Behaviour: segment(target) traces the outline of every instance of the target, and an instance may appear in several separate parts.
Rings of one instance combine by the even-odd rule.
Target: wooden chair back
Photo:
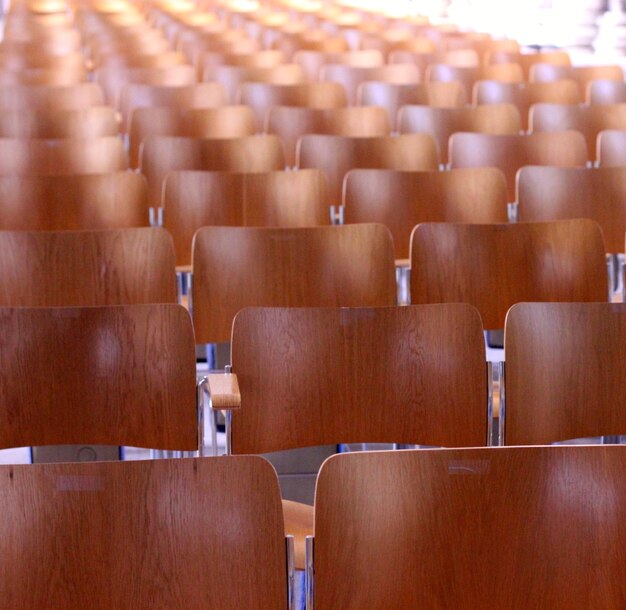
[[[321,73],[323,68],[328,65],[341,65],[355,67],[364,67],[368,68],[384,66],[384,59],[380,51],[369,49],[367,50],[357,50],[341,52],[327,52],[316,50],[299,50],[294,53],[293,60],[296,64],[300,65],[304,72],[308,81],[313,82],[321,80]]]
[[[418,225],[411,236],[411,303],[458,302],[470,302],[480,311],[485,329],[491,330],[502,329],[507,311],[515,303],[525,301],[608,301],[604,242],[600,228],[594,221],[582,219],[539,223],[479,224],[429,223]]]
[[[470,99],[475,82],[479,81],[481,77],[480,67],[472,67],[454,66],[441,63],[432,63],[426,68],[425,81],[438,81],[449,82],[454,81],[459,82],[464,86],[467,98]]]
[[[626,511],[624,500],[625,451],[619,447],[532,447],[350,453],[331,457],[323,465],[318,478],[315,502],[314,609],[325,610],[345,606],[407,610],[413,608],[512,608],[523,598],[525,607],[566,607],[578,610],[618,607],[626,594],[621,548],[626,539]]]
[[[489,81],[495,81],[511,83],[525,83],[523,70],[520,64],[516,63],[503,63],[501,64],[491,64],[482,67],[480,76],[480,80]]]
[[[282,51],[274,49],[264,49],[264,50],[241,52],[231,52],[209,51],[201,54],[198,63],[201,73],[208,68],[220,65],[227,65],[257,68],[270,68],[278,65],[287,63],[287,57]]]
[[[191,608],[205,606],[231,610],[238,608],[287,610],[286,548],[279,487],[275,472],[266,460],[252,456],[195,459],[7,466],[0,466],[0,508],[4,516],[0,525],[0,551],[5,559],[1,573],[6,603],[12,607],[83,607],[90,604],[101,608],[144,607]],[[38,532],[36,545],[26,532]],[[59,578],[49,578],[52,568]]]
[[[193,270],[192,305],[196,342],[201,343],[229,341],[233,318],[240,309],[250,306],[305,307],[339,307],[396,305],[396,289],[392,241],[388,230],[381,225],[364,224],[337,227],[280,228],[203,227],[195,233],[192,249]]]
[[[161,206],[163,180],[169,172],[179,170],[199,170],[249,172],[264,172],[284,169],[285,163],[281,142],[276,135],[256,135],[242,138],[216,139],[181,137],[169,137],[151,136],[144,141],[140,158],[141,171],[147,177],[149,192],[149,200],[152,206]]]
[[[26,86],[9,86],[0,88],[0,108],[9,111],[18,111],[27,108],[33,111],[41,109],[46,111],[57,110],[68,110],[85,108],[93,106],[102,106],[104,102],[104,95],[100,86],[95,83],[83,83],[69,86],[48,86],[44,85]]]
[[[495,135],[480,133],[456,133],[451,136],[449,144],[449,158],[451,168],[474,167],[499,167],[503,172],[507,181],[507,191],[510,201],[515,201],[515,183],[517,171],[524,165],[549,165],[561,167],[585,167],[587,162],[587,145],[583,135],[575,131],[536,133],[529,135]]]
[[[0,70],[12,70],[16,71],[35,68],[66,70],[74,70],[78,68],[85,68],[85,58],[81,51],[59,55],[51,55],[43,53],[38,49],[33,52],[9,52],[0,47]]]
[[[163,229],[149,228],[128,228],[102,231],[60,231],[56,232],[38,231],[0,231],[0,305],[10,307],[86,306],[150,303],[176,302],[176,288],[174,254],[171,237]]]
[[[194,233],[203,226],[215,225],[219,226],[298,227],[325,225],[331,224],[326,194],[326,183],[321,170],[309,169],[296,172],[281,171],[250,173],[195,171],[177,171],[169,173],[165,180],[163,188],[164,226],[173,236],[177,266],[191,265],[191,247]]]
[[[591,83],[598,80],[605,81],[624,82],[624,73],[622,68],[618,65],[563,66],[558,66],[551,64],[538,63],[533,65],[530,70],[529,78],[531,82],[549,82],[564,79],[572,79],[577,82],[583,99],[587,99],[587,91]]]
[[[617,104],[626,102],[626,83],[622,81],[608,80],[596,80],[589,83],[586,100],[590,105]]]
[[[557,50],[532,53],[522,53],[521,51],[501,50],[495,50],[487,54],[486,64],[503,63],[520,63],[524,72],[524,80],[529,82],[531,67],[536,64],[549,64],[559,66],[571,66],[571,59],[567,51]]]
[[[16,87],[49,86],[57,87],[64,86],[74,86],[80,84],[86,84],[88,80],[88,74],[86,68],[80,65],[70,68],[61,67],[43,68],[25,68],[20,70],[4,68],[6,69],[0,69],[0,85],[3,87]]]
[[[597,222],[602,229],[607,252],[614,253],[623,252],[626,229],[626,167],[598,168],[565,168],[529,166],[521,169],[518,176],[517,189],[518,215],[519,221],[546,221],[579,218],[590,218]]]
[[[626,165],[626,130],[621,130],[611,129],[602,131],[598,134],[597,145],[597,164],[601,167],[613,167]]]
[[[405,134],[400,136],[372,137],[356,137],[325,135],[304,135],[298,142],[296,153],[296,161],[298,168],[318,168],[323,170],[327,176],[329,188],[329,205],[339,205],[342,199],[343,179],[348,170],[359,168],[393,169],[407,171],[421,171],[438,169],[439,161],[435,140],[427,134]]]
[[[419,105],[405,105],[398,111],[398,132],[403,133],[425,133],[433,136],[438,146],[440,158],[443,163],[448,163],[448,140],[453,133],[460,132],[474,132],[503,135],[519,135],[521,127],[521,120],[517,107],[512,104],[500,104],[463,108],[436,108]]]
[[[342,443],[379,442],[421,443],[442,446],[485,445],[487,436],[484,340],[479,316],[474,308],[464,304],[365,308],[247,308],[238,314],[233,325],[232,348],[233,372],[237,374],[241,396],[241,408],[232,411],[232,450],[236,453],[258,453],[310,446]]]
[[[175,66],[188,65],[187,57],[180,51],[169,51],[154,53],[150,53],[143,49],[138,50],[140,51],[121,53],[115,53],[102,57],[97,69],[110,68],[167,69]]]
[[[378,222],[387,226],[393,236],[395,259],[408,259],[411,233],[415,225],[424,222],[441,222],[472,223],[507,222],[507,199],[505,179],[501,171],[495,168],[455,169],[447,172],[428,171],[424,172],[406,172],[393,170],[357,169],[347,172],[344,183],[344,223]]]
[[[507,314],[505,331],[506,367],[506,405],[505,432],[506,444],[545,444],[572,439],[621,434],[626,428],[626,418],[623,407],[626,396],[626,378],[624,367],[626,360],[626,303],[519,303]]]

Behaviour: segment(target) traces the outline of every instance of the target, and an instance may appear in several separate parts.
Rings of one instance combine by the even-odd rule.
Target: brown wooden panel
[[[188,609],[205,608],[264,610],[286,610],[285,546],[278,482],[270,465],[262,459],[250,456],[113,463],[0,466],[0,509],[3,515],[0,525],[0,573],[4,605],[14,608],[56,607]]]
[[[125,445],[176,450],[196,451],[198,447],[195,383],[195,345],[189,314],[180,306],[172,304],[152,304],[111,307],[57,308],[36,307],[0,308],[0,331],[3,338],[0,348],[0,448],[60,444],[94,444]]]
[[[70,231],[48,232],[0,231],[0,304],[4,306],[70,306],[176,302],[175,260],[171,238],[164,229],[148,228],[130,228],[104,231]]]
[[[411,239],[411,302],[416,303],[455,302],[469,302],[479,309],[485,329],[503,329],[506,312],[514,303],[525,301],[606,301],[608,297],[604,244],[599,226],[591,220],[563,220],[548,223],[480,224],[427,223],[419,225],[414,229]]]
[[[505,179],[501,171],[495,168],[470,168],[439,172],[404,172],[392,170],[351,170],[346,176],[344,184],[345,223],[376,222],[384,224],[390,229],[393,239],[396,259],[408,259],[411,232],[416,225],[423,222],[466,222],[479,223],[507,221],[507,200]]]
[[[279,228],[204,227],[195,234],[193,245],[193,312],[196,341],[200,343],[229,341],[233,317],[241,308],[249,306],[284,306],[291,307],[314,306],[371,306],[396,305],[396,290],[392,241],[388,230],[381,225],[364,224],[338,227]]]
[[[618,130],[612,129],[603,131],[598,134],[597,147],[597,160],[600,167],[609,167],[622,166],[626,165],[626,130]]]
[[[233,451],[237,453],[258,453],[306,446],[363,442],[396,442],[451,446],[481,446],[487,442],[487,406],[484,340],[479,316],[474,308],[463,304],[406,307],[297,309],[261,308],[244,309],[235,319],[232,342],[232,364],[240,384],[241,408],[233,413]]]
[[[319,610],[367,608],[371,610],[430,608],[567,608],[573,610],[601,610],[621,607],[626,599],[626,581],[623,577],[626,561],[626,526],[625,447],[578,447],[507,448],[380,452],[338,455],[324,462],[317,482],[315,516],[315,609]]]
[[[590,303],[524,303],[513,307],[507,316],[505,331],[506,363],[506,444],[546,444],[567,439],[625,433],[626,427],[626,414],[623,407],[626,402],[626,304]]]
[[[71,86],[8,86],[0,88],[0,108],[17,111],[26,108],[33,110],[43,109],[47,110],[76,109],[102,105],[104,101],[103,92],[100,86],[94,83],[84,83]]]

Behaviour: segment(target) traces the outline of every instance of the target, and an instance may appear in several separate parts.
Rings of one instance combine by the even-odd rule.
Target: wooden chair
[[[56,176],[0,176],[0,230],[54,231],[63,230],[93,230],[148,226],[149,220],[147,197],[147,186],[144,178],[138,174],[127,172],[118,172],[107,174]]]
[[[620,447],[533,447],[517,448],[382,452],[337,455],[324,463],[318,479],[315,502],[315,532],[307,587],[310,591],[311,609],[324,610],[341,607],[368,608],[513,608],[523,599],[525,608],[567,607],[578,610],[618,607],[625,595],[622,546],[626,541],[624,494],[625,451]]]
[[[175,66],[188,65],[187,58],[181,51],[170,51],[155,53],[149,53],[140,48],[139,52],[123,53],[115,53],[102,57],[99,65],[94,66],[95,69],[112,68],[165,69]]]
[[[349,171],[345,176],[343,192],[344,220],[345,224],[371,222],[377,222],[388,226],[393,238],[396,261],[409,259],[409,244],[413,226],[423,222],[441,222],[472,223],[507,222],[507,201],[505,180],[500,170],[493,168],[454,169],[447,172],[428,171],[424,172],[407,172],[391,170],[357,169]]]
[[[488,54],[486,60],[486,64],[503,63],[519,63],[524,71],[524,80],[529,81],[531,69],[535,64],[549,64],[559,66],[571,66],[571,59],[567,51],[558,50],[529,53],[522,53],[521,51],[499,50],[495,50]]]
[[[482,66],[480,77],[480,80],[491,81],[514,83],[525,83],[523,70],[520,64],[516,63],[503,63],[501,64],[494,64]]]
[[[398,136],[360,138],[326,135],[305,135],[299,140],[296,155],[297,168],[318,168],[323,170],[327,176],[329,188],[329,205],[339,205],[342,199],[342,188],[344,176],[349,170],[359,168],[393,169],[407,171],[421,171],[438,169],[439,161],[435,142],[432,137],[424,134],[407,134]]]
[[[437,62],[436,44],[431,40],[430,42],[434,47],[425,46],[424,48],[419,48],[423,44],[417,41],[418,48],[399,48],[392,50],[388,56],[388,64],[412,64],[418,68],[423,81],[425,76],[428,66]]]
[[[603,130],[598,134],[597,145],[597,164],[601,167],[610,167],[626,165],[626,130],[613,130]]]
[[[388,230],[380,225],[364,224],[338,227],[273,228],[225,227],[214,226],[201,228],[195,234],[192,249],[193,272],[192,309],[197,343],[209,343],[229,341],[234,315],[246,306],[319,307],[335,307],[396,305],[396,293],[392,241]]]
[[[585,168],[525,167],[519,171],[517,183],[518,220],[523,221],[544,221],[579,218],[589,218],[595,220],[602,229],[607,252],[614,253],[623,252],[626,227],[626,168],[615,167],[590,169]]]
[[[574,131],[536,133],[529,135],[494,135],[479,133],[456,133],[451,136],[449,144],[449,158],[451,168],[474,167],[498,167],[504,172],[507,182],[507,190],[510,201],[514,201],[516,172],[524,165],[550,165],[562,167],[584,167],[587,162],[587,145],[583,135]]]
[[[587,95],[587,91],[591,83],[597,80],[606,81],[624,82],[624,73],[622,68],[618,65],[565,66],[560,66],[552,64],[538,63],[530,67],[529,78],[530,82],[548,82],[565,79],[573,79],[578,83],[582,98],[586,99]]]
[[[623,406],[626,395],[626,376],[623,371],[626,360],[626,304],[590,303],[522,303],[513,307],[507,315],[505,330],[506,370],[506,415],[505,422],[506,444],[546,444],[571,439],[622,434],[626,428]]]
[[[448,164],[448,140],[453,133],[460,132],[476,132],[501,135],[519,135],[521,127],[521,121],[518,109],[512,104],[504,104],[463,108],[435,108],[419,105],[405,105],[398,112],[398,132],[403,133],[425,133],[431,135],[437,143],[440,159],[444,164]]]
[[[365,67],[369,68],[383,66],[384,64],[384,59],[381,53],[376,50],[363,50],[339,52],[327,52],[315,50],[300,50],[294,53],[293,58],[294,63],[300,65],[304,72],[308,81],[313,82],[321,80],[321,73],[324,66],[331,65],[341,65],[355,67]]]
[[[288,85],[277,85],[269,83],[249,82],[242,84],[239,90],[239,102],[252,108],[256,115],[258,131],[262,131],[268,110],[275,106],[288,106],[305,107],[319,109],[328,109],[341,108],[347,105],[346,92],[339,83],[323,82]]]
[[[506,312],[515,303],[525,301],[607,301],[608,297],[604,243],[600,227],[594,221],[583,219],[536,223],[484,224],[427,223],[416,226],[411,237],[411,303],[470,302],[480,311],[485,329],[496,330],[504,328]]]
[[[617,104],[626,102],[626,83],[612,80],[597,80],[589,83],[586,100],[590,105],[613,104]]]
[[[260,457],[241,457],[84,464],[0,466],[0,509],[4,515],[0,529],[0,551],[5,559],[1,572],[6,603],[13,607],[81,607],[89,604],[103,608],[139,606],[146,607],[191,608],[204,606],[229,610],[237,608],[287,610],[287,557],[278,484],[273,467]],[[31,542],[28,532],[38,531],[36,545]],[[52,568],[59,578],[49,578]]]
[[[249,107],[242,105],[236,106],[221,106],[213,108],[195,108],[182,110],[178,107],[153,107],[139,108],[134,111],[132,116],[129,133],[129,147],[130,167],[135,168],[139,167],[140,148],[145,139],[152,136],[162,136],[208,138],[236,138],[253,135],[256,131],[255,116]]]
[[[63,68],[27,68],[22,70],[6,69],[0,69],[0,86],[5,87],[20,87],[43,86],[65,87],[86,84],[88,80],[88,74],[86,69],[82,66],[77,66],[73,69]]]
[[[150,136],[144,141],[140,161],[140,167],[148,182],[150,204],[154,207],[161,206],[162,187],[163,181],[169,172],[177,170],[201,170],[247,172],[264,172],[284,169],[285,163],[281,142],[276,135],[256,135],[242,138],[218,139]]]
[[[567,104],[580,104],[583,100],[575,80],[563,80],[547,83],[511,83],[492,81],[480,81],[475,84],[473,97],[475,105],[513,103],[519,108],[523,130],[528,128],[529,109],[533,104],[542,103]]]
[[[37,68],[35,69],[49,69],[72,70],[85,67],[85,58],[81,52],[77,52],[60,55],[52,55],[44,54],[39,49],[32,53],[13,53],[5,51],[0,46],[0,69],[16,71]]]
[[[183,171],[170,172],[164,180],[163,190],[164,226],[173,236],[177,266],[191,266],[191,247],[194,233],[203,226],[214,225],[222,226],[295,227],[330,225],[330,217],[326,194],[326,183],[321,170],[308,169],[295,172],[266,172],[254,173]]]
[[[471,98],[474,85],[481,77],[480,68],[476,67],[463,67],[455,66],[439,63],[429,64],[426,70],[425,79],[428,82],[432,81],[439,82],[459,82],[464,86],[467,99]]]
[[[9,86],[0,88],[0,108],[4,110],[18,111],[27,108],[33,111],[41,109],[48,110],[64,110],[79,109],[94,106],[102,106],[104,102],[104,95],[100,86],[94,83],[84,83],[71,86]]]
[[[104,173],[125,170],[128,166],[126,155],[122,141],[116,137],[104,137],[100,138],[53,140],[37,139],[0,138],[0,175],[59,175]]]
[[[390,125],[387,113],[384,108],[376,107],[351,107],[331,109],[319,109],[285,106],[276,106],[269,110],[266,117],[265,132],[275,134],[279,136],[283,145],[287,166],[294,166],[296,161],[296,146],[300,137],[307,134],[323,134],[356,137],[371,137],[388,136],[390,132]]]
[[[245,52],[228,52],[210,51],[201,54],[198,63],[201,75],[205,69],[221,65],[229,65],[245,67],[260,68],[269,68],[287,63],[287,57],[282,51],[273,49],[264,49],[264,50]]]
[[[123,304],[176,302],[176,286],[174,254],[171,237],[163,229],[149,228],[128,228],[108,231],[33,231],[0,231],[0,305],[10,307],[46,307],[114,305]]]

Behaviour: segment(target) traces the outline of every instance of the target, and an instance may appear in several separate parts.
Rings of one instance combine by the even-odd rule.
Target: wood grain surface
[[[600,167],[609,167],[622,166],[626,165],[626,130],[609,129],[599,132],[597,142],[597,160]]]
[[[34,111],[39,109],[50,110],[70,110],[102,105],[104,101],[103,91],[100,86],[94,83],[82,83],[70,86],[49,86],[43,85],[25,86],[3,86],[0,90],[0,108],[8,110],[18,111],[28,108]]]

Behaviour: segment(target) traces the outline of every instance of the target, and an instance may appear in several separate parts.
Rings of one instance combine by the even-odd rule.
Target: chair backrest
[[[398,116],[398,132],[403,133],[426,133],[432,135],[437,143],[441,160],[444,164],[448,162],[448,142],[451,135],[457,132],[475,132],[504,135],[519,135],[521,127],[520,113],[514,104],[500,104],[464,108],[436,108],[420,105],[406,105],[399,109]]]
[[[5,306],[84,306],[176,302],[175,263],[171,238],[164,229],[148,228],[129,228],[103,231],[64,231],[54,232],[0,231],[0,305]]]
[[[597,144],[597,162],[600,167],[609,167],[622,166],[626,165],[626,130],[618,130],[613,129],[601,131],[598,135]]]
[[[87,71],[85,67],[77,65],[72,68],[61,67],[49,68],[27,68],[19,70],[11,69],[0,69],[0,85],[3,87],[11,87],[52,86],[56,87],[61,86],[73,86],[87,83]]]
[[[570,439],[622,434],[626,428],[626,414],[623,407],[626,400],[626,376],[624,368],[626,360],[626,303],[520,303],[512,308],[507,316],[505,329],[506,377],[505,440],[508,445],[546,444]]]
[[[300,138],[297,146],[296,161],[298,168],[318,168],[324,171],[328,179],[329,191],[329,205],[339,205],[342,199],[342,188],[344,176],[349,170],[359,168],[393,169],[407,171],[422,171],[438,169],[439,159],[435,141],[431,136],[424,134],[405,134],[400,136],[374,137],[355,137],[324,135],[306,135]]]
[[[544,221],[579,218],[589,218],[595,220],[602,229],[607,252],[616,253],[624,251],[624,236],[626,232],[626,167],[600,168],[564,168],[529,166],[521,169],[518,176],[517,187],[518,217],[519,221]]]
[[[104,95],[101,87],[95,83],[82,83],[70,86],[47,86],[43,85],[29,86],[4,86],[0,88],[0,107],[4,110],[21,110],[27,108],[33,111],[40,109],[47,110],[67,110],[84,108],[92,106],[101,106],[104,102]]]
[[[605,248],[600,227],[591,220],[580,219],[540,223],[493,224],[488,225],[474,224],[428,223],[417,225],[411,237],[411,303],[451,302],[470,302],[480,311],[484,327],[489,330],[504,328],[505,314],[514,303],[525,301],[606,301],[608,297],[605,258]]]
[[[507,182],[507,192],[511,202],[515,199],[515,183],[517,171],[524,165],[548,165],[566,167],[586,166],[588,153],[585,139],[582,134],[574,131],[536,133],[528,135],[495,135],[479,133],[456,133],[451,136],[449,146],[450,164],[452,168],[473,167],[498,167],[503,171]]]
[[[588,87],[586,101],[591,105],[614,104],[626,102],[626,83],[622,81],[608,80],[601,79],[591,82]]]
[[[557,66],[571,66],[571,59],[567,51],[558,50],[527,53],[523,53],[519,51],[503,50],[495,50],[488,54],[487,63],[509,63],[513,62],[518,63],[523,67],[525,80],[528,81],[531,69],[535,64],[549,64]]]
[[[366,452],[333,456],[323,464],[318,478],[315,501],[314,586],[315,610],[345,607],[407,610],[413,608],[513,608],[521,602],[528,608],[566,607],[578,610],[619,607],[626,594],[622,548],[626,541],[626,508],[625,497],[626,451],[621,447],[534,447],[422,451]]]
[[[193,266],[192,306],[196,341],[200,343],[229,341],[233,317],[241,308],[249,306],[309,307],[347,307],[396,305],[396,289],[392,240],[388,230],[381,225],[364,224],[336,227],[280,228],[203,227],[195,234],[192,248]]]
[[[481,77],[481,72],[479,67],[474,67],[454,66],[441,63],[432,63],[426,68],[425,81],[438,81],[449,82],[454,81],[459,82],[464,86],[467,98],[470,99],[474,85]]]
[[[255,226],[300,227],[330,224],[330,215],[327,203],[325,178],[320,170],[310,169],[296,172],[281,171],[252,173],[185,171],[173,171],[166,177],[163,188],[164,226],[173,236],[177,266],[191,265],[191,246],[194,233],[203,226]]]
[[[0,176],[0,230],[92,230],[147,226],[149,222],[146,181],[141,175],[129,172],[117,172],[108,174],[73,175],[63,176]]]
[[[530,68],[529,78],[531,82],[549,82],[564,79],[574,79],[578,84],[582,98],[587,99],[589,85],[595,81],[613,81],[619,83],[624,83],[624,73],[622,67],[618,65],[563,66],[559,66],[551,64],[537,63]]]
[[[303,70],[308,80],[314,82],[322,79],[320,78],[323,68],[328,65],[341,65],[351,67],[364,67],[368,68],[382,66],[384,65],[384,59],[380,51],[371,49],[340,52],[327,52],[316,50],[299,50],[294,53],[293,57],[293,61],[299,65]]]
[[[415,443],[444,446],[482,446],[487,438],[485,354],[482,326],[476,309],[464,304],[365,308],[248,308],[235,317],[232,340],[232,371],[237,374],[242,406],[232,412],[232,450],[236,453],[256,453],[308,446],[358,442]]]
[[[152,206],[161,206],[163,180],[170,171],[181,170],[211,170],[243,172],[264,172],[284,169],[285,163],[281,142],[276,135],[257,135],[239,138],[218,139],[152,136],[143,141],[140,157],[141,170],[148,180],[149,200]]]
[[[495,168],[472,168],[447,171],[405,172],[393,170],[358,169],[347,172],[344,183],[344,223],[378,222],[386,225],[392,234],[396,259],[408,259],[410,238],[414,226],[423,222],[467,222],[478,223],[497,222],[502,223],[507,221],[507,199],[505,179],[501,171]]]
[[[198,450],[198,416],[196,403],[195,354],[193,331],[188,312],[174,303],[99,307],[0,307],[0,328],[4,339],[0,351],[1,372],[0,448],[62,444],[105,444],[192,451]]]
[[[307,134],[323,134],[356,137],[371,137],[386,136],[390,134],[390,124],[387,113],[384,108],[372,106],[362,107],[353,106],[333,109],[316,109],[304,107],[276,106],[268,110],[264,131],[278,135],[283,143],[287,165],[294,166],[296,159],[296,145],[299,138]]]
[[[14,608],[53,607],[76,608],[90,605],[102,608],[142,607],[248,609],[252,610],[287,609],[286,547],[278,481],[271,465],[260,457],[244,456],[200,459],[0,466],[0,509],[3,515],[0,525],[0,552],[4,559],[1,572],[5,604]],[[36,544],[28,533],[38,532]]]

